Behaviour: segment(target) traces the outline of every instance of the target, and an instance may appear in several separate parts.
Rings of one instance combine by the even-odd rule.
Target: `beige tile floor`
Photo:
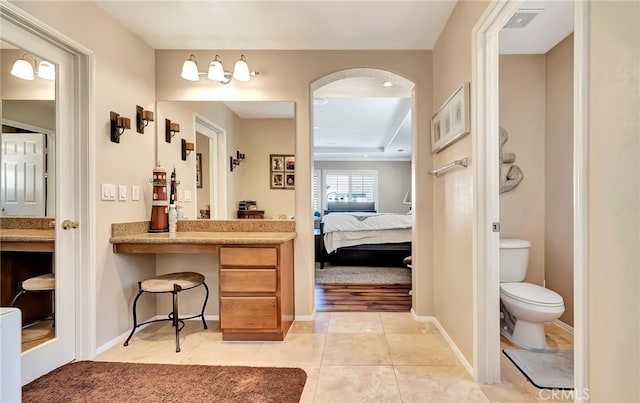
[[[480,387],[473,381],[433,324],[413,321],[409,313],[364,313],[321,313],[311,322],[295,322],[283,342],[222,342],[217,322],[211,322],[205,332],[199,322],[189,321],[181,334],[181,353],[175,353],[173,330],[167,322],[152,324],[135,335],[128,347],[117,346],[98,356],[95,360],[158,363],[301,367],[307,372],[308,376],[301,402],[445,402],[536,401],[538,393],[506,358],[502,359],[504,384]],[[566,343],[572,338],[559,332],[553,343]]]

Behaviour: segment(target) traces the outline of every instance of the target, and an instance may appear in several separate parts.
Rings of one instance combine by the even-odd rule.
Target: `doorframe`
[[[475,185],[474,250],[474,377],[478,383],[500,383],[500,352],[499,313],[499,233],[491,231],[492,222],[499,222],[499,195],[498,144],[499,123],[498,74],[498,36],[500,30],[524,0],[493,0],[472,30],[472,70],[475,89],[472,111],[472,120],[475,133],[473,139],[472,152],[476,162],[474,176]],[[574,192],[574,317],[574,387],[576,400],[581,399],[588,388],[588,263],[587,259],[588,223],[587,209],[588,195],[588,79],[589,75],[588,62],[589,4],[585,2],[575,2],[574,49],[574,154],[573,170]]]
[[[94,97],[95,56],[91,51],[13,4],[0,1],[0,13],[18,27],[67,52],[73,60],[74,78],[76,91],[72,106],[75,147],[75,172],[80,174],[75,179],[76,198],[76,217],[71,217],[80,223],[77,233],[75,249],[75,270],[74,277],[76,301],[75,359],[89,359],[95,357],[96,345],[96,318],[95,239],[94,235],[95,221],[95,150]]]
[[[213,205],[211,212],[211,219],[227,219],[227,200],[226,195],[220,189],[227,189],[226,160],[225,147],[227,135],[225,129],[207,119],[199,114],[195,113],[195,131],[209,138],[209,153],[210,157],[215,156],[215,164],[209,164],[209,178],[215,178],[215,180],[210,188],[210,201]]]

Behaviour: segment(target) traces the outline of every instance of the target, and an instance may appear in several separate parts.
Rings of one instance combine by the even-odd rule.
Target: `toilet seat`
[[[544,307],[564,306],[562,296],[555,292],[546,288],[534,284],[518,282],[512,283],[501,283],[501,293],[506,296],[514,300],[527,304]]]

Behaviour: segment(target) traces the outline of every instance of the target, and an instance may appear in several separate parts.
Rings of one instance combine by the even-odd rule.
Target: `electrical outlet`
[[[191,202],[191,191],[189,190],[185,190],[184,193],[184,201],[187,202]]]
[[[131,188],[131,200],[134,201],[138,201],[140,198],[140,189],[138,185],[132,185]]]
[[[178,194],[177,196],[178,200],[176,201],[180,202],[184,201],[184,191],[182,190],[178,190]]]
[[[121,201],[126,201],[127,199],[127,186],[125,185],[118,185],[118,200]]]

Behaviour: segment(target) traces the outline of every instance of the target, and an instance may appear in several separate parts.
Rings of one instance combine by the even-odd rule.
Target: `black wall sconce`
[[[182,149],[181,157],[183,161],[186,161],[187,157],[194,149],[194,143],[187,142],[184,138],[182,140],[181,151]]]
[[[230,156],[230,170],[231,172],[243,162],[245,158],[245,154],[238,151],[236,153],[236,159],[232,156]]]
[[[165,141],[169,143],[171,143],[171,139],[176,133],[180,132],[180,125],[177,123],[172,123],[169,119],[165,119]]]
[[[114,112],[110,112],[110,137],[111,141],[116,143],[120,143],[120,137],[124,132],[125,129],[131,129],[131,123],[130,119],[119,115],[119,114]]]
[[[136,106],[136,124],[137,132],[144,135],[144,129],[148,124],[150,122],[154,121],[154,112],[145,110],[140,106]]]

